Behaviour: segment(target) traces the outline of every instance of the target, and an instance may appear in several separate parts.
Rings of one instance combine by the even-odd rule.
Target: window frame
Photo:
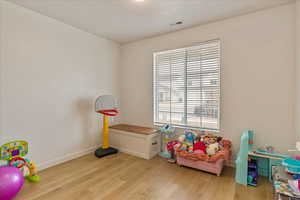
[[[158,113],[156,112],[155,111],[156,107],[155,106],[156,99],[155,98],[157,97],[155,84],[156,78],[155,70],[156,60],[156,55],[167,52],[176,51],[195,47],[203,45],[209,43],[214,42],[218,42],[219,44],[219,56],[220,54],[219,61],[219,67],[218,71],[219,77],[219,96],[217,100],[218,100],[218,112],[217,127],[216,129],[210,128],[199,127],[187,125],[169,124],[177,128],[188,129],[197,130],[214,132],[219,133],[221,129],[221,92],[222,94],[221,85],[221,78],[222,58],[222,43],[220,38],[216,38],[218,39],[209,40],[198,43],[188,46],[172,49],[167,49],[153,52],[152,55],[152,125],[160,127],[166,124],[167,123],[160,122],[156,122],[155,117],[155,113]]]

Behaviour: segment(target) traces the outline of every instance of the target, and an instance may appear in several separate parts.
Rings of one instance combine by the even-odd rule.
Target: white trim
[[[44,162],[38,165],[37,167],[39,171],[55,166],[66,162],[77,158],[94,152],[100,145],[98,146],[92,147],[75,153],[71,153],[64,156],[60,157],[59,158]],[[146,159],[151,159],[144,153],[138,152],[129,150],[129,149],[112,146],[112,147],[116,148],[121,152],[131,155],[139,157]],[[234,160],[231,160],[225,165],[231,167],[235,167]]]
[[[37,165],[37,169],[39,170],[43,170],[66,162],[74,159],[85,155],[94,152],[98,147],[99,146],[94,146],[78,152],[68,154],[63,156],[49,161],[43,162]]]

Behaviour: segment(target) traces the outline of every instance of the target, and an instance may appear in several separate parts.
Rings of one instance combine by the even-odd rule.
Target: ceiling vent
[[[171,23],[170,26],[175,26],[183,24],[183,22],[182,21],[178,21],[175,23]]]

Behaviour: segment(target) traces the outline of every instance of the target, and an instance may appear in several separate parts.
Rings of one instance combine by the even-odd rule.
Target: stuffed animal
[[[184,151],[193,152],[193,144],[188,142],[184,142],[184,144],[183,142],[180,148],[180,150]]]
[[[220,136],[218,136],[216,140],[218,141],[216,142],[221,142],[222,139],[224,139]]]
[[[175,151],[175,147],[174,149],[175,145],[179,144],[179,142],[177,141],[171,141],[167,143],[167,148],[169,152],[174,152]]]
[[[185,135],[181,135],[178,137],[178,141],[182,143],[185,141],[185,137],[187,137]]]
[[[211,144],[213,144],[217,142],[217,138],[216,137],[211,135],[208,139],[208,143]]]
[[[196,134],[191,131],[187,130],[184,132],[185,137],[185,141],[193,143],[196,137]]]
[[[175,145],[174,146],[175,151],[176,150],[180,148],[181,147],[181,143],[179,142]]]
[[[197,141],[194,145],[193,151],[196,152],[194,151],[200,150],[204,152],[205,153],[206,153],[206,149],[207,147],[204,142],[200,141]]]
[[[171,141],[167,143],[167,149],[169,152],[171,156],[169,160],[168,158],[168,162],[173,163],[177,162],[176,161],[175,154],[175,149],[176,151],[175,146],[180,143],[177,141]]]
[[[186,151],[187,150],[187,146],[186,143],[182,143],[179,149],[181,151]]]
[[[193,143],[189,143],[188,146],[187,152],[188,151],[189,152],[193,152]]]
[[[215,154],[216,154],[216,153],[219,149],[219,143],[215,142],[217,143],[210,144],[208,145],[206,151],[209,156],[211,156]]]
[[[211,144],[209,142],[210,137],[207,135],[203,136],[203,137],[202,141],[207,145]]]
[[[195,139],[195,142],[198,142],[202,140],[202,137],[199,135],[197,135]]]

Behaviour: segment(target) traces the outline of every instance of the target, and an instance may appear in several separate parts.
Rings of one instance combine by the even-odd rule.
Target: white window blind
[[[191,47],[154,53],[153,81],[154,101],[154,123],[157,125],[166,123],[183,127],[187,127],[214,130],[219,130],[220,92],[220,40],[214,40]]]

